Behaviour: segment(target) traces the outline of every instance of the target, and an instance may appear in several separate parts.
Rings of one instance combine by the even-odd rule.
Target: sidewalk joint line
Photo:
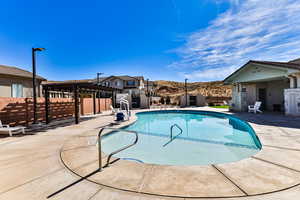
[[[257,160],[261,160],[260,161],[275,165],[282,168],[286,168],[286,169],[300,173],[300,171],[286,166],[276,163],[263,159],[253,156],[251,157]]]
[[[264,146],[274,148],[282,149],[294,151],[300,151],[300,149],[289,148],[287,147],[282,147],[270,145],[262,145]]]
[[[249,196],[248,193],[244,190],[232,180],[226,175],[223,171],[213,164],[212,166],[220,173],[234,185],[247,196]]]
[[[0,193],[0,195],[4,194],[10,191],[18,188],[23,186],[27,184],[35,181],[39,179],[43,178],[47,176],[58,172],[65,169],[66,168],[62,168],[58,169],[54,171],[48,173],[44,175],[40,176],[28,181],[21,184],[13,187],[4,191]]]

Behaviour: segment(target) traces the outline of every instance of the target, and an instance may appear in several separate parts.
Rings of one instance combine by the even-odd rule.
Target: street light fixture
[[[36,87],[36,70],[35,53],[37,51],[43,51],[46,49],[44,48],[32,48],[32,69],[33,77],[32,81],[33,89],[33,113],[34,117],[33,124],[36,124],[37,122],[37,117],[36,113],[37,109],[37,104]]]

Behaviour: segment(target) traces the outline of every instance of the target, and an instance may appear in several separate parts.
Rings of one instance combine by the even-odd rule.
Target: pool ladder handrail
[[[173,124],[170,128],[170,140],[162,146],[164,147],[169,144],[169,143],[173,141],[173,139],[177,137],[178,136],[183,133],[183,131],[181,127],[177,124]],[[173,128],[176,127],[180,130],[180,133],[178,134],[173,138]]]
[[[181,134],[182,134],[183,131],[181,127],[177,124],[173,124],[170,128],[170,140],[173,140],[173,128],[176,127],[180,130],[180,132],[177,136]]]
[[[138,133],[135,131],[133,131],[121,129],[106,127],[102,127],[98,134],[98,147],[99,171],[101,171],[103,167],[108,166],[111,158],[114,155],[136,144],[137,143],[139,138],[138,137]],[[106,165],[102,166],[102,153],[101,140],[101,136],[104,129],[109,129],[113,131],[120,131],[124,132],[131,133],[135,134],[135,138],[134,142],[119,149],[109,154],[107,160]]]

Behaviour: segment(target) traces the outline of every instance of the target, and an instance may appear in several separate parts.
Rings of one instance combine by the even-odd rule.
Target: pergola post
[[[73,106],[75,106],[74,111],[75,109],[75,124],[79,124],[79,99],[78,90],[78,86],[76,85],[74,85],[74,96],[75,100],[74,101],[75,105]]]
[[[48,87],[45,87],[45,91],[44,89],[45,95],[45,116],[46,124],[49,124],[50,121],[49,116],[49,102],[50,104],[49,99],[49,91]]]
[[[112,100],[111,104],[114,108],[115,106],[115,94],[113,90],[112,93]]]
[[[106,101],[107,97],[107,93],[105,93],[105,99],[104,97],[105,102],[104,111],[106,111],[106,106],[107,102]]]
[[[97,112],[96,111],[96,93],[94,90],[93,95],[93,110],[94,116]]]

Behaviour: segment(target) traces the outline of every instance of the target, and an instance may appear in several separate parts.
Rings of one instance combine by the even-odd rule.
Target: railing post
[[[104,128],[101,129],[98,134],[98,157],[99,171],[102,171],[103,166],[102,165],[102,157],[101,140],[101,135],[104,129],[109,129],[115,131],[119,131],[122,129],[117,129],[104,127]],[[108,156],[106,165],[103,167],[107,167],[112,156],[134,145],[138,142],[138,133],[136,131],[122,130],[122,131],[130,133],[134,133],[136,137],[133,143],[119,149],[109,154]]]
[[[101,136],[103,129],[103,128],[99,131],[98,136],[98,157],[99,167],[99,171],[102,171],[102,156],[101,141]]]

